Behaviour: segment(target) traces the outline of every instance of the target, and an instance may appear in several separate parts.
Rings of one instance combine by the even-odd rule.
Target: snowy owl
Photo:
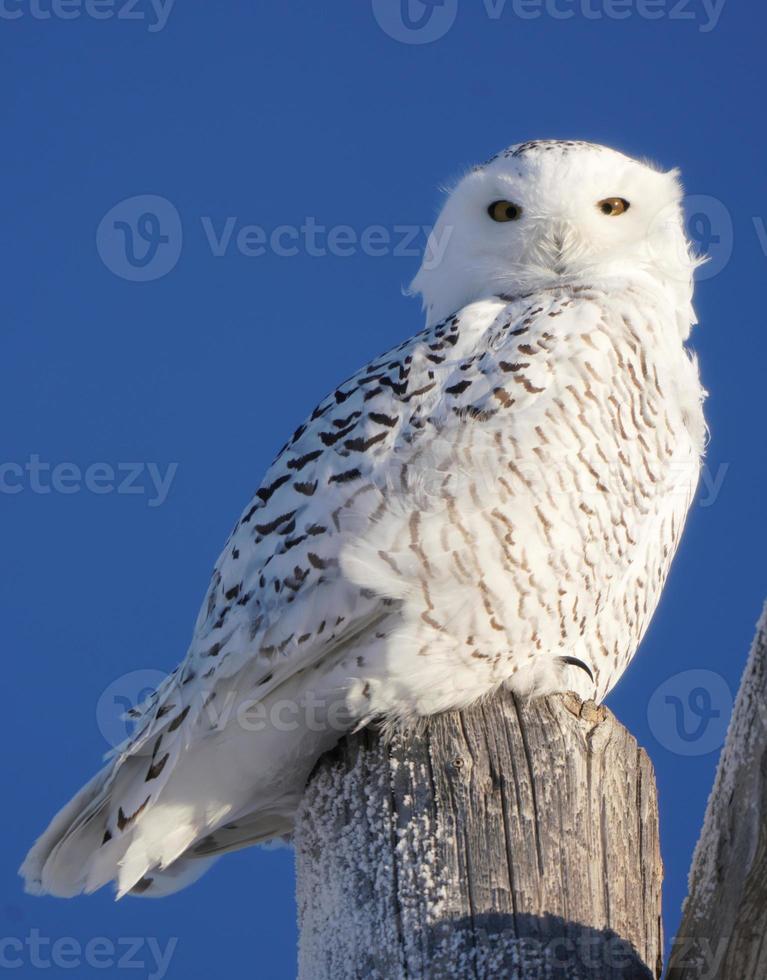
[[[656,606],[696,488],[706,435],[697,364],[684,345],[695,319],[691,303],[695,258],[685,237],[679,177],[604,147],[573,141],[534,141],[513,146],[468,172],[449,195],[434,228],[432,244],[412,285],[427,310],[424,330],[372,361],[323,400],[278,453],[219,556],[185,660],[134,714],[136,732],[58,815],[30,852],[21,870],[30,891],[68,897],[115,881],[118,894],[165,895],[189,884],[221,853],[289,834],[301,792],[317,758],[348,731],[376,718],[390,727],[471,703],[503,685],[523,696],[569,691],[600,701],[628,667]]]

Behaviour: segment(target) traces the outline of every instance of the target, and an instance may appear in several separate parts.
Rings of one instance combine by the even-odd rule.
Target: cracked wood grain
[[[372,727],[348,737],[320,761],[309,782],[298,814],[295,836],[298,888],[300,980],[432,978],[584,980],[649,980],[660,975],[662,944],[660,913],[662,870],[659,850],[657,798],[652,763],[607,709],[565,695],[525,702],[504,691],[467,710],[435,716],[415,732],[399,733],[388,741]]]
[[[767,975],[767,610],[765,606],[739,690],[690,873],[690,889],[671,956],[668,980],[763,980]]]

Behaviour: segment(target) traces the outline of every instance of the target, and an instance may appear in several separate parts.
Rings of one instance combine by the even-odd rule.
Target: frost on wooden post
[[[669,980],[752,980],[767,977],[767,755],[767,606],[764,608],[740,687],[690,873],[689,892],[672,954]]]
[[[654,777],[648,757],[607,710],[568,696],[524,702],[504,692],[467,710],[433,717],[420,731],[398,734],[387,742],[372,727],[347,738],[317,765],[299,809],[295,836],[300,934],[299,973],[301,980],[436,978],[575,980],[646,980],[658,976],[661,953],[660,908],[661,872]]]

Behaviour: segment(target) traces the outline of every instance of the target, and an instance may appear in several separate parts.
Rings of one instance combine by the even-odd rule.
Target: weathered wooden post
[[[300,930],[299,980],[430,978],[434,980],[513,980],[638,980],[660,976],[662,949],[661,920],[661,868],[656,791],[651,762],[637,743],[606,709],[567,695],[524,702],[505,692],[468,710],[434,717],[420,731],[397,736],[388,743],[372,728],[347,738],[317,766],[304,795],[295,832]]]
[[[764,980],[767,976],[767,610],[765,606],[739,690],[690,875],[690,891],[685,904],[683,918],[672,952],[668,980]]]

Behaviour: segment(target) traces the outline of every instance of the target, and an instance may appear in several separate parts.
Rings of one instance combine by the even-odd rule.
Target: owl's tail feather
[[[93,777],[55,816],[48,827],[29,852],[19,871],[25,882],[25,890],[31,894],[49,894],[59,897],[71,897],[82,892],[85,886],[85,876],[90,857],[99,847],[105,831],[104,810],[108,803],[109,795],[108,786],[111,780],[113,767],[108,765]]]
[[[58,813],[30,851],[20,869],[28,893],[67,897],[91,892],[111,881],[119,881],[118,895],[137,887],[150,864],[141,865],[142,849],[140,842],[144,819],[151,814],[166,845],[156,847],[158,863],[163,871],[205,831],[205,815],[188,805],[182,815],[171,806],[156,814],[158,802],[188,745],[190,727],[200,713],[199,703],[193,706],[175,673],[140,707],[129,715],[138,721],[135,733],[110,753],[108,763]]]
[[[340,738],[337,726],[296,725],[295,730],[286,730],[283,724],[243,720],[237,706],[252,706],[254,685],[234,678],[220,680],[214,692],[202,690],[193,698],[193,686],[170,681],[151,701],[130,741],[119,747],[106,766],[58,813],[19,869],[31,893],[70,897],[115,882],[118,898],[126,894],[157,896],[177,891],[198,878],[218,854],[289,834],[298,799],[316,758]],[[257,703],[264,711],[260,717],[281,719],[278,709],[285,703],[301,706],[305,680],[297,675],[267,690]],[[338,678],[328,674],[328,690],[316,688],[317,704],[332,703],[340,683],[347,684],[347,669],[339,666]],[[214,694],[219,708],[215,717],[206,709]]]
[[[205,837],[187,850],[164,870],[154,868],[129,889],[128,894],[141,897],[160,898],[174,893],[192,884],[201,877],[218,858],[225,853],[260,844],[287,842],[292,831],[292,818],[286,813],[268,811],[251,815],[245,819],[223,826]]]
[[[157,805],[152,813],[152,826],[148,835],[138,820],[134,829],[113,840],[109,830],[110,816],[122,778],[118,780],[113,763],[102,770],[58,813],[30,851],[20,869],[27,893],[67,898],[94,891],[111,881],[116,881],[118,897],[127,894],[144,897],[163,897],[185,888],[202,876],[222,853],[290,835],[296,800],[292,798],[259,812],[246,814],[242,819],[225,823],[205,834],[203,821],[183,820],[172,800],[167,806]],[[162,860],[154,851],[157,841],[162,841]]]
[[[183,723],[189,711],[178,698],[170,704],[167,696],[175,689],[169,685],[164,698],[155,701],[135,736],[112,752],[108,762],[58,813],[30,851],[19,870],[29,893],[68,897],[93,891],[119,876],[122,864],[144,816],[152,810],[165,786],[186,743]],[[195,831],[191,831],[187,840],[168,859],[168,864],[187,846]],[[143,871],[137,869],[135,880],[122,890],[127,891],[142,877]],[[165,823],[168,836],[173,829],[172,818]]]
[[[232,727],[198,741],[183,752],[173,752],[164,765],[162,753],[116,756],[58,813],[19,868],[29,893],[68,897],[91,892],[114,881],[118,898],[126,894],[157,898],[182,889],[200,877],[220,854],[289,835],[295,809],[315,754],[324,751],[315,734],[302,731],[293,736],[278,729],[251,733],[233,723]],[[290,765],[278,750],[287,740]]]
[[[112,767],[108,766],[93,778],[54,818],[49,827],[32,848],[20,869],[27,893],[67,898],[94,891],[109,881],[118,877],[120,859],[127,849],[132,834],[116,848],[105,848],[107,818],[110,796],[107,786],[112,782]],[[163,870],[141,878],[127,890],[130,894],[151,897],[163,897],[188,886],[204,874],[217,858],[192,855],[177,860]]]

